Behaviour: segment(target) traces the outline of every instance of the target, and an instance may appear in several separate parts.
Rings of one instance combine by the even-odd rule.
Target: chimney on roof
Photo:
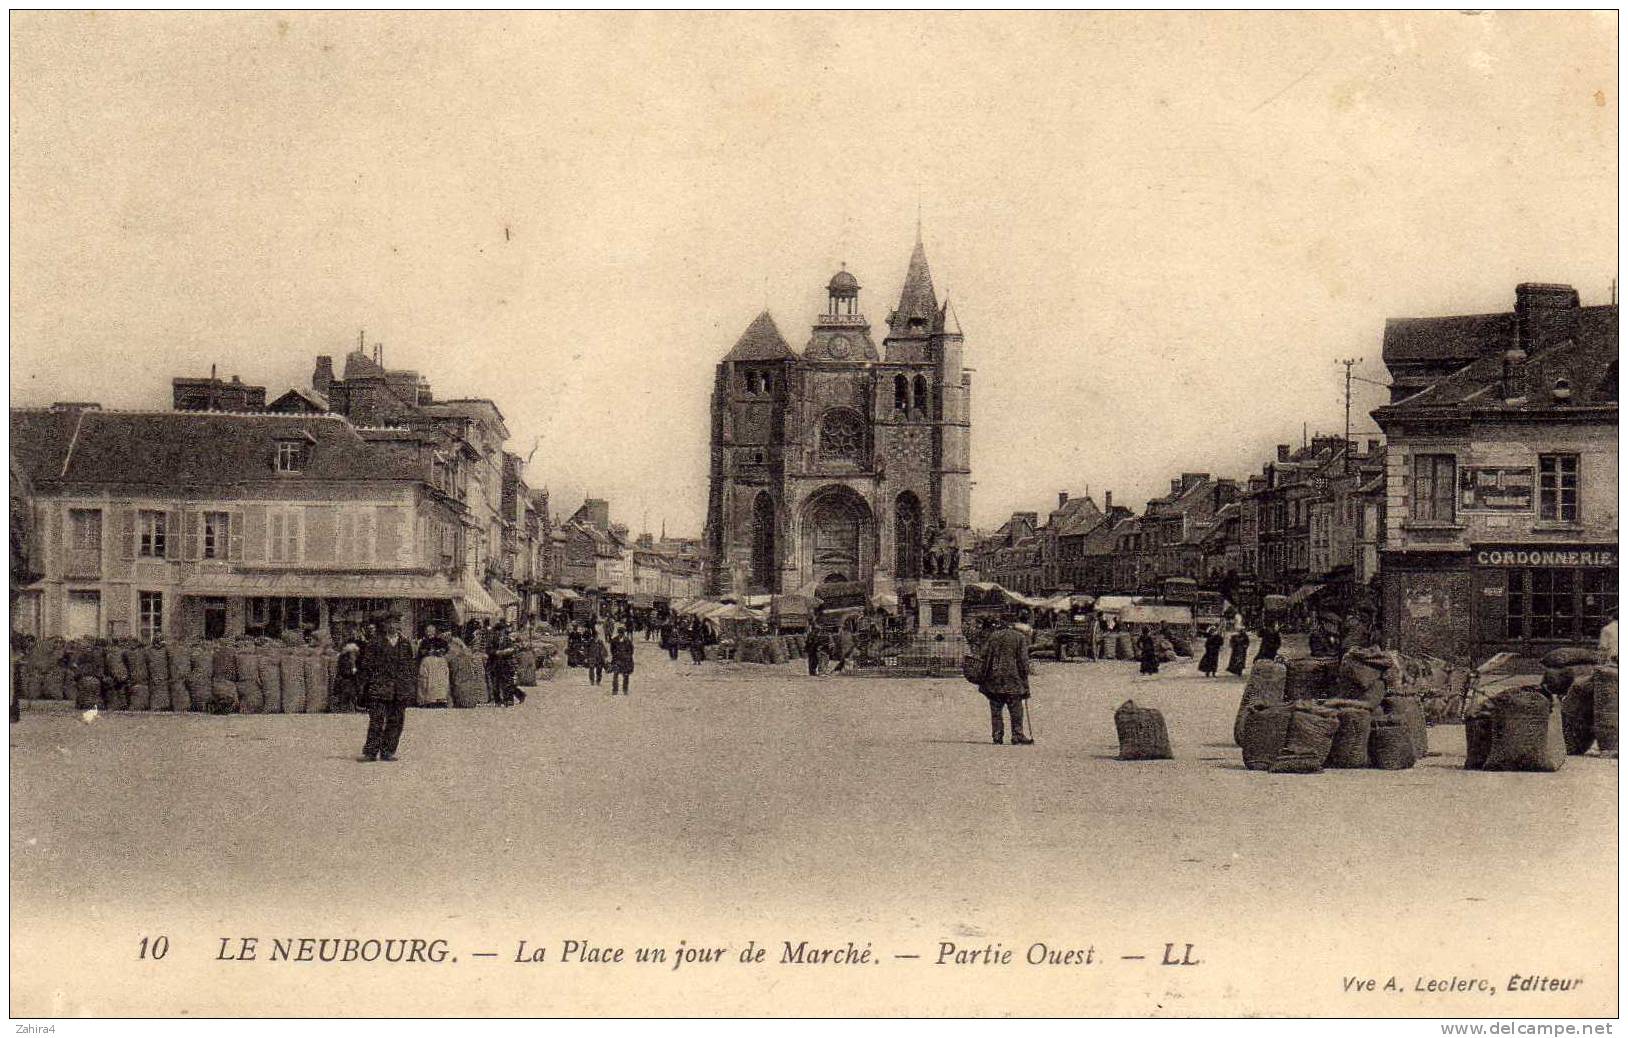
[[[1058,509],[1065,507],[1069,499],[1069,494],[1065,491],[1058,491]]]
[[[1561,284],[1523,283],[1516,288],[1516,347],[1528,353],[1573,336],[1580,302],[1579,294],[1572,286]]]
[[[1180,477],[1170,480],[1171,492],[1172,495],[1177,495],[1182,491],[1183,481]]]
[[[1291,446],[1287,444],[1278,444],[1276,450],[1276,457],[1278,462],[1288,462],[1290,459]]]
[[[1113,498],[1112,491],[1104,491],[1104,512],[1111,512],[1113,505]]]
[[[325,397],[329,395],[334,378],[333,361],[331,355],[320,355],[316,357],[315,368],[312,378],[312,388]]]

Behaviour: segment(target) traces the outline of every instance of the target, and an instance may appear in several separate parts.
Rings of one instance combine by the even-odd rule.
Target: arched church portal
[[[801,551],[805,574],[808,579],[821,582],[833,580],[867,582],[871,579],[874,562],[875,525],[871,510],[858,494],[846,487],[832,487],[819,493],[809,500],[804,510]]]

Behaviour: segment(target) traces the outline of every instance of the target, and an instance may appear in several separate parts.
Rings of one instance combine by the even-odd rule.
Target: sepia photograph
[[[56,1034],[54,1021],[298,1019],[385,1030],[395,1018],[1110,1018],[1124,1020],[1568,1021],[1573,1035],[1608,1034],[1619,1014],[1618,523],[1618,11],[82,11],[9,13],[9,1013],[19,1034]]]

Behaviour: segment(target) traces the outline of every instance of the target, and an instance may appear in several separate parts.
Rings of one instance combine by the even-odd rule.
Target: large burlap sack
[[[449,668],[450,698],[454,706],[460,708],[474,708],[483,702],[485,682],[483,665],[475,654],[467,653],[448,658]]]
[[[129,685],[116,685],[108,678],[102,678],[101,698],[103,708],[110,710],[125,711],[130,709]]]
[[[145,684],[133,684],[128,686],[127,707],[133,711],[146,711],[150,709],[151,699],[149,686]]]
[[[1252,667],[1236,713],[1233,732],[1234,743],[1241,746],[1244,721],[1248,708],[1257,703],[1271,705],[1283,702],[1285,693],[1286,666],[1274,660],[1257,660]]]
[[[1286,704],[1267,705],[1255,704],[1247,710],[1240,744],[1245,766],[1251,770],[1268,770],[1283,748],[1294,709]]]
[[[769,639],[768,646],[769,650],[766,662],[773,664],[782,664],[788,661],[788,655],[784,641],[779,638]]]
[[[185,682],[189,700],[190,709],[194,712],[206,712],[213,685],[213,652],[200,646],[194,652],[192,664]]]
[[[75,707],[80,710],[86,710],[102,707],[102,684],[99,678],[89,675],[81,675],[75,681]]]
[[[328,713],[330,686],[326,677],[326,668],[322,654],[312,650],[301,658],[305,691],[305,710],[309,713]]]
[[[241,651],[236,654],[235,668],[238,674],[238,699],[240,712],[254,714],[263,713],[265,708],[263,687],[260,682],[258,655],[251,651]]]
[[[1338,710],[1338,725],[1325,766],[1329,768],[1367,768],[1369,761],[1369,742],[1374,712],[1366,707],[1343,707]]]
[[[307,692],[305,678],[303,653],[285,652],[279,658],[278,662],[283,701],[283,712],[288,713],[305,713],[307,706]]]
[[[111,682],[117,685],[125,685],[129,683],[130,675],[123,648],[116,646],[108,646],[103,649],[104,661],[104,672]]]
[[[130,683],[146,685],[150,684],[151,680],[147,651],[144,646],[132,646],[125,649],[124,655]]]
[[[284,713],[284,701],[281,677],[281,664],[278,656],[267,653],[256,654],[256,665],[258,669],[261,687],[264,693],[263,712],[270,713]]]
[[[1269,770],[1278,773],[1311,773],[1321,770],[1332,750],[1334,737],[1340,725],[1337,712],[1320,708],[1295,708],[1286,732],[1285,744]]]
[[[1490,771],[1554,772],[1560,769],[1565,759],[1565,743],[1559,709],[1537,688],[1524,688],[1501,693],[1490,702],[1495,718],[1492,741],[1484,767]]]
[[[1166,724],[1161,712],[1155,709],[1141,707],[1128,699],[1113,714],[1119,742],[1119,760],[1129,761],[1173,759]]]
[[[1554,669],[1585,665],[1598,665],[1602,661],[1597,649],[1581,647],[1563,647],[1551,651],[1542,658],[1541,665],[1546,669]]]
[[[1324,698],[1334,693],[1330,676],[1337,668],[1337,661],[1326,658],[1286,659],[1285,692],[1284,699],[1291,702],[1306,699]]]
[[[431,655],[420,661],[418,675],[418,705],[423,706],[448,703],[451,698],[451,678],[448,658]]]
[[[163,646],[147,646],[144,651],[147,670],[147,683],[152,690],[154,703],[153,709],[168,709],[168,690],[171,677],[167,649]],[[163,706],[158,705],[159,699],[163,699]]]
[[[1492,743],[1495,724],[1491,709],[1484,703],[1481,707],[1466,715],[1464,723],[1466,749],[1465,770],[1480,770],[1484,768]]]
[[[218,646],[213,652],[212,675],[213,680],[238,681],[241,676],[238,671],[236,650],[229,646]]]
[[[191,708],[190,690],[185,679],[172,679],[170,688],[169,709],[175,712],[188,712]]]
[[[532,686],[537,684],[537,661],[536,654],[531,648],[522,648],[516,654],[516,683],[520,686]]]
[[[1387,693],[1385,674],[1388,663],[1376,666],[1372,660],[1364,658],[1356,649],[1346,655],[1340,662],[1336,688],[1343,698],[1361,701],[1377,707]]]
[[[1408,731],[1413,742],[1415,760],[1422,759],[1428,755],[1428,729],[1423,707],[1418,697],[1402,693],[1394,693],[1384,697],[1380,705],[1387,716],[1395,717]]]
[[[1563,739],[1568,755],[1584,755],[1591,749],[1595,741],[1594,685],[1590,682],[1572,685],[1561,701],[1561,722]]]
[[[192,650],[188,645],[180,643],[170,643],[165,646],[165,653],[169,668],[169,674],[172,685],[176,682],[183,682],[190,671],[192,659]]]
[[[1133,658],[1133,642],[1129,635],[1121,633],[1117,633],[1110,637],[1113,643],[1114,659],[1119,660],[1128,660]]]
[[[1374,768],[1384,770],[1405,770],[1413,767],[1416,762],[1413,739],[1406,726],[1389,719],[1377,719],[1370,729],[1369,750],[1369,763]]]
[[[160,682],[155,675],[153,679],[149,684],[149,707],[150,711],[165,712],[171,711],[171,685],[169,681]],[[149,658],[150,669],[152,662]]]
[[[78,640],[69,643],[66,652],[76,674],[80,676],[92,676],[99,680],[105,677],[105,655],[100,647],[88,641]]]
[[[1616,666],[1605,665],[1599,667],[1583,687],[1592,690],[1594,733],[1601,752],[1618,752],[1618,670]]]

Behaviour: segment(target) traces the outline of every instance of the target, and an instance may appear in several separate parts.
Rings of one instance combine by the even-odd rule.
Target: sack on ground
[[[1618,752],[1618,667],[1606,665],[1598,668],[1584,687],[1592,691],[1594,734],[1601,752]]]
[[[1584,755],[1591,749],[1595,740],[1594,681],[1572,685],[1561,701],[1561,719],[1563,740],[1568,755]]]
[[[1415,761],[1428,755],[1428,728],[1422,704],[1417,696],[1401,693],[1394,693],[1384,697],[1380,704],[1387,716],[1395,717],[1408,731],[1413,743]]]
[[[129,688],[125,685],[116,685],[107,679],[101,679],[103,683],[101,695],[104,708],[110,710],[126,710],[130,709],[129,698]]]
[[[1132,700],[1127,700],[1113,713],[1120,747],[1119,760],[1126,761],[1173,759],[1166,724],[1161,712],[1155,709],[1140,707]]]
[[[1330,693],[1329,672],[1338,665],[1336,660],[1322,658],[1286,659],[1285,692],[1284,701],[1324,698]]]
[[[125,650],[124,655],[130,683],[148,685],[151,679],[146,648],[141,646],[132,646]]]
[[[483,701],[484,685],[483,667],[474,654],[466,654],[453,658],[449,658],[449,668],[450,698],[454,706],[460,708],[472,708],[479,705]]]
[[[184,644],[171,643],[165,646],[171,684],[184,681],[191,668],[191,650]]]
[[[1287,668],[1282,663],[1272,660],[1257,660],[1252,667],[1235,716],[1233,735],[1235,745],[1242,745],[1244,721],[1249,708],[1255,704],[1275,705],[1284,701]]]
[[[171,686],[168,680],[160,681],[156,672],[149,684],[149,709],[153,711],[166,712],[171,709]],[[152,667],[152,661],[150,657],[149,662],[150,671]],[[167,666],[163,669],[167,670]]]
[[[109,646],[103,649],[105,673],[112,682],[117,685],[123,685],[128,684],[130,677],[129,670],[124,657],[124,650],[116,646]]]
[[[1466,749],[1465,770],[1480,770],[1484,768],[1492,744],[1495,727],[1494,714],[1488,705],[1484,704],[1465,717],[1464,726]]]
[[[256,655],[261,687],[264,693],[263,713],[285,713],[285,707],[281,676],[281,664],[277,656],[268,653]]]
[[[1339,694],[1343,697],[1378,706],[1388,692],[1384,678],[1386,664],[1375,665],[1360,656],[1358,650],[1351,650],[1339,664],[1339,679],[1337,683]]]
[[[256,714],[264,711],[264,697],[259,675],[258,656],[252,652],[238,652],[236,656],[236,670],[238,674],[238,699],[240,712]]]
[[[1284,749],[1273,761],[1267,770],[1273,774],[1319,774],[1323,769],[1323,764],[1316,752],[1306,753],[1294,752]]]
[[[1406,726],[1390,718],[1375,719],[1370,729],[1369,746],[1369,760],[1371,767],[1383,770],[1405,770],[1413,767],[1416,762],[1413,739]]]
[[[1508,691],[1494,698],[1490,703],[1496,717],[1492,744],[1486,759],[1485,771],[1553,772],[1559,770],[1565,759],[1565,743],[1559,710],[1548,697],[1535,687]]]
[[[101,679],[88,675],[84,675],[77,678],[75,684],[75,705],[78,710],[85,710],[102,707],[101,688]]]
[[[306,712],[313,713],[328,713],[330,685],[327,679],[325,663],[322,652],[311,651],[301,658],[305,688]]]
[[[523,648],[516,653],[516,683],[521,686],[531,686],[537,684],[537,662],[535,652],[529,648]]]
[[[1374,712],[1365,706],[1343,706],[1338,709],[1338,725],[1325,766],[1331,768],[1366,768],[1369,762],[1368,747]]]
[[[170,687],[169,709],[174,712],[188,712],[191,708],[191,701],[189,688],[185,679],[172,679]]]
[[[237,668],[237,654],[229,645],[214,649],[212,669],[214,680],[222,680],[236,682],[241,678]]]
[[[127,708],[132,711],[146,711],[150,709],[150,689],[146,684],[132,684],[128,688]]]
[[[278,661],[283,700],[283,709],[285,713],[305,713],[307,708],[307,699],[303,656],[292,652],[288,652],[281,655]]]
[[[1545,669],[1554,669],[1585,665],[1597,665],[1602,662],[1598,649],[1569,646],[1553,650],[1542,657],[1541,664]]]
[[[1265,705],[1256,703],[1247,710],[1240,744],[1245,766],[1251,770],[1267,770],[1283,748],[1294,709],[1286,704]]]
[[[1288,769],[1297,773],[1304,773],[1304,762],[1309,759],[1320,772],[1332,749],[1334,738],[1340,723],[1336,712],[1320,708],[1298,708],[1293,711],[1286,733],[1285,743],[1271,770],[1278,771],[1277,762],[1284,761]]]
[[[161,646],[148,646],[143,650],[145,658],[147,683],[156,691],[160,686],[167,690],[170,679],[170,671],[167,651]]]

